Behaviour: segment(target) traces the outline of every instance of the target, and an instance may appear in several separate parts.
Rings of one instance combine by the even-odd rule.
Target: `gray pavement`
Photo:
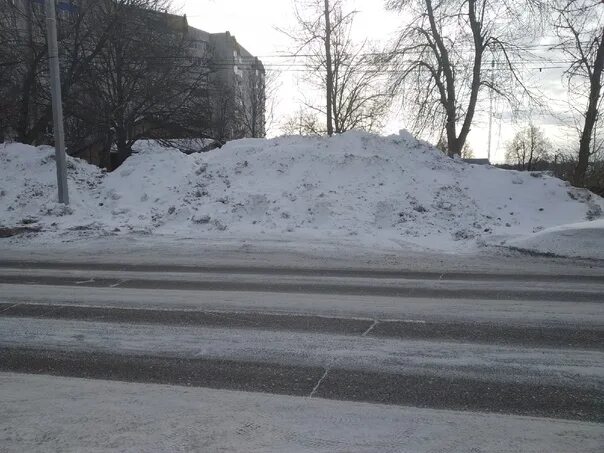
[[[557,282],[562,279],[568,282],[589,282],[602,283],[604,276],[604,266],[601,274],[592,272],[586,273],[586,268],[582,267],[576,268],[572,266],[561,274],[520,271],[514,272],[508,268],[503,271],[491,269],[489,272],[471,271],[462,272],[449,269],[442,269],[438,271],[364,267],[363,264],[348,268],[320,267],[290,267],[285,265],[277,267],[257,264],[252,266],[219,264],[209,265],[178,264],[174,263],[163,264],[135,263],[114,263],[90,261],[72,262],[50,261],[32,261],[0,259],[0,269],[24,269],[71,270],[76,269],[84,271],[120,271],[177,273],[195,273],[252,274],[262,275],[285,276],[291,275],[296,276],[351,277],[392,278],[420,280],[466,280],[479,281],[483,280],[494,281],[529,282]],[[593,264],[588,269],[595,269]]]
[[[538,416],[604,423],[604,280],[592,269],[585,273],[574,267],[566,274],[547,273],[435,272],[421,270],[309,268],[174,265],[93,263],[88,265],[46,262],[4,261],[0,263],[0,323],[5,326],[5,334],[0,333],[0,371],[216,388],[433,408]],[[529,366],[527,360],[541,356],[556,357],[556,365]],[[295,343],[300,339],[295,359],[289,360],[286,346],[277,354],[281,341]],[[139,329],[129,340],[114,335],[128,326]],[[492,363],[479,357],[487,357],[491,347],[499,356]],[[366,354],[357,366],[354,362],[358,350]],[[371,347],[384,349],[371,361]],[[333,338],[328,355],[320,349]],[[458,351],[459,357],[453,360],[447,351]],[[157,343],[141,339],[155,336]],[[379,308],[388,302],[388,311]],[[434,311],[435,302],[443,309]]]
[[[495,383],[487,381],[462,378],[368,372],[338,368],[326,369],[276,364],[200,359],[187,359],[170,357],[125,355],[90,352],[56,351],[0,348],[0,371],[40,374],[146,383],[167,384],[323,398],[422,407],[486,412],[556,418],[604,423],[604,396],[601,389],[576,389],[538,384]]]
[[[146,272],[113,270],[109,271],[40,269],[0,268],[0,284],[11,285],[20,284],[54,286],[74,286],[100,288],[117,287],[129,289],[259,292],[270,292],[315,294],[364,295],[380,297],[456,298],[473,299],[590,302],[603,303],[604,281],[597,279],[579,282],[574,275],[569,281],[563,275],[554,281],[531,280],[527,281],[510,281],[497,278],[473,280],[471,274],[467,274],[464,280],[455,279],[449,280],[443,275],[438,279],[379,278],[356,276],[318,276],[274,275],[270,273],[234,274],[227,272]]]
[[[362,335],[366,337],[479,343],[488,344],[516,345],[534,347],[591,349],[604,352],[604,327],[548,326],[522,326],[476,322],[423,322],[399,320],[379,320],[324,316],[182,310],[174,309],[169,310],[63,305],[51,305],[22,303],[16,304],[0,303],[0,317],[74,320],[116,323],[232,328],[352,335]]]

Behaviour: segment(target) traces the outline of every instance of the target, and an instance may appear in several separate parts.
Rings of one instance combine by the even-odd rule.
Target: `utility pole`
[[[57,171],[58,197],[60,202],[68,206],[69,202],[67,179],[65,145],[62,99],[58,47],[55,0],[46,0],[46,13],[47,35],[49,58],[50,80],[50,86],[52,99],[53,121],[53,125],[55,141],[55,151]]]
[[[493,58],[491,66],[491,89],[489,93],[490,95],[489,121],[488,136],[488,161],[491,162],[492,138],[492,134],[493,112],[493,95],[494,73],[494,68],[495,62]]]

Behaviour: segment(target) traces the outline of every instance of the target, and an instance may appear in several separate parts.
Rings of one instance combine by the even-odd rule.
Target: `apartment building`
[[[188,40],[188,52],[192,63],[199,66],[200,74],[207,74],[207,83],[212,113],[212,123],[221,126],[217,139],[221,141],[247,137],[263,137],[265,133],[264,105],[257,105],[264,102],[264,85],[265,71],[261,61],[245,49],[228,31],[223,33],[209,33],[189,25],[187,17],[163,12],[153,12],[152,14],[160,27],[168,32],[185,33]],[[24,36],[44,43],[45,37],[38,34],[43,27],[32,27],[32,22],[43,20],[45,0],[11,0],[22,12],[17,19]],[[86,6],[87,0],[56,0],[59,24]]]
[[[260,59],[254,56],[242,46],[229,31],[222,33],[208,33],[202,30],[189,26],[190,51],[193,58],[201,65],[210,65],[210,77],[214,93],[215,115],[228,115],[232,120],[225,125],[225,139],[249,137],[264,137],[266,132],[265,127],[265,69]]]

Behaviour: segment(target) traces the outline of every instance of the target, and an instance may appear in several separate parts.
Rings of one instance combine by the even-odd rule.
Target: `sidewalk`
[[[534,418],[399,407],[304,398],[157,385],[148,385],[0,373],[0,443],[5,452],[97,451],[146,452],[156,451],[313,452],[464,452],[473,451],[496,452],[600,452],[604,441],[604,425]]]
[[[332,241],[328,239],[306,242],[294,239],[286,241],[232,238],[215,239],[190,239],[167,236],[148,236],[131,234],[124,236],[71,239],[64,242],[46,242],[33,237],[31,241],[5,239],[0,241],[0,261],[23,262],[81,263],[86,265],[111,264],[162,268],[179,267],[225,267],[311,269],[329,269],[365,271],[404,271],[442,273],[473,273],[531,275],[604,275],[604,261],[566,258],[541,257],[497,248],[473,249],[461,254],[452,254],[422,250],[399,246],[369,248],[352,241]]]

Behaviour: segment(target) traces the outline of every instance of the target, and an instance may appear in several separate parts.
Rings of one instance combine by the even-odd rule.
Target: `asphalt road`
[[[510,300],[567,301],[576,302],[583,301],[604,303],[602,293],[603,283],[590,275],[582,279],[575,275],[562,279],[553,280],[536,278],[528,281],[523,277],[514,282],[512,275],[494,276],[489,279],[479,278],[474,280],[472,274],[466,274],[463,279],[458,278],[448,279],[444,273],[437,278],[423,278],[395,277],[352,275],[303,275],[262,273],[235,273],[221,270],[210,272],[188,272],[184,273],[163,271],[147,272],[116,270],[47,269],[25,270],[19,268],[3,268],[0,274],[0,284],[21,284],[55,286],[77,286],[99,288],[115,287],[135,289],[210,291],[265,292],[317,294],[361,295],[391,297],[451,298]]]
[[[8,318],[58,319],[86,321],[98,321],[110,323],[149,324],[222,328],[239,328],[333,334],[397,339],[446,341],[512,345],[535,347],[591,349],[604,352],[604,329],[591,326],[579,329],[574,326],[518,326],[476,322],[459,322],[391,320],[379,320],[309,315],[293,315],[262,313],[225,313],[213,311],[170,310],[39,304],[14,304],[0,303],[1,317]]]
[[[0,371],[227,389],[410,406],[537,416],[604,423],[604,276],[575,274],[563,275],[489,274],[343,270],[224,267],[216,268],[105,265],[83,265],[2,262],[0,272]]]

